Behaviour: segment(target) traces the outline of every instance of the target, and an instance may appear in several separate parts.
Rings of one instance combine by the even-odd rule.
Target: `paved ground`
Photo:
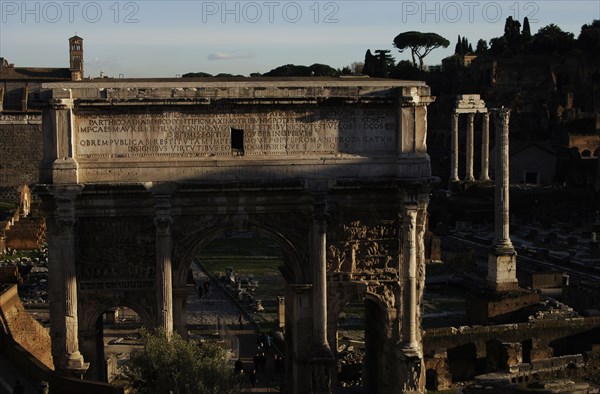
[[[217,332],[225,338],[237,343],[239,351],[235,355],[240,357],[244,366],[244,375],[241,380],[242,387],[248,392],[279,392],[279,374],[274,373],[274,349],[263,349],[267,360],[265,370],[258,369],[257,377],[258,381],[254,390],[250,386],[249,375],[254,367],[253,357],[258,353],[257,341],[259,337],[258,332],[245,314],[243,315],[241,328],[239,323],[239,319],[242,312],[236,303],[234,303],[219,284],[210,280],[206,273],[193,263],[192,267],[195,283],[203,286],[209,280],[209,289],[208,296],[204,290],[201,299],[197,293],[188,299],[187,309],[188,313],[188,324],[193,335],[209,335]]]

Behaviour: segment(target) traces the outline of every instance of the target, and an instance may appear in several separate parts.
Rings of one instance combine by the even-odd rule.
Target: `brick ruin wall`
[[[15,285],[5,290],[0,296],[0,317],[1,323],[0,328],[3,332],[2,334],[10,336],[33,356],[49,368],[54,369],[53,360],[51,354],[51,339],[48,330],[29,315],[22,304],[17,292],[17,286]]]
[[[19,202],[19,189],[22,185],[35,183],[38,179],[39,169],[39,163],[42,158],[42,128],[41,124],[0,124],[0,200],[8,200],[17,203]]]

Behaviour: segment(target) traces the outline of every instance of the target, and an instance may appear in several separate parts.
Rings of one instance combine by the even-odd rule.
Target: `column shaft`
[[[419,355],[419,348],[417,340],[417,288],[416,284],[417,264],[417,243],[416,234],[417,206],[410,205],[405,208],[405,212],[403,224],[403,237],[404,235],[403,256],[404,263],[403,272],[404,285],[403,296],[403,309],[402,334],[403,348],[409,352],[413,352]]]
[[[326,223],[324,215],[316,215],[313,221],[313,249],[314,262],[313,281],[313,308],[314,314],[313,335],[315,343],[321,346],[328,347],[327,334],[327,302],[326,267]]]
[[[173,309],[172,268],[171,255],[172,251],[171,230],[170,202],[167,197],[162,198],[158,197],[157,201],[155,222],[156,230],[156,259],[157,277],[158,325],[163,328],[167,337],[170,338],[173,332]]]
[[[485,181],[489,180],[489,118],[489,113],[483,113],[482,133],[481,164],[481,169],[480,180]]]
[[[468,116],[467,130],[466,141],[466,169],[465,180],[469,181],[473,181],[474,179],[473,161],[474,157],[474,113],[469,113]]]
[[[457,112],[453,112],[452,116],[451,131],[451,166],[450,181],[455,182],[459,181],[458,172],[458,125],[459,115]]]
[[[510,189],[509,168],[509,120],[510,110],[506,109],[501,109],[498,114],[499,120],[496,127],[497,131],[496,143],[497,149],[496,161],[495,198],[495,202],[496,206],[495,211],[495,244],[499,246],[512,248],[509,231],[509,193]]]

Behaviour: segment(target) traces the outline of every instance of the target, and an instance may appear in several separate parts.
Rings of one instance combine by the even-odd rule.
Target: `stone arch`
[[[290,283],[302,283],[308,280],[308,265],[299,251],[299,244],[307,244],[305,240],[296,241],[282,232],[271,226],[266,225],[257,221],[252,220],[247,222],[244,230],[254,231],[276,242],[282,249],[284,260],[284,264],[291,277],[284,278]],[[187,235],[187,241],[176,265],[178,268],[176,274],[173,275],[174,286],[185,286],[188,271],[196,255],[211,242],[229,232],[236,230],[236,223],[232,220],[224,220],[216,226],[209,224],[204,226]]]
[[[80,318],[80,329],[83,331],[90,331],[95,329],[96,323],[103,313],[115,307],[126,307],[137,313],[145,326],[150,327],[154,327],[155,323],[151,312],[146,304],[142,302],[138,302],[135,297],[125,297],[117,299],[108,299],[92,305],[87,304],[85,313]]]
[[[109,298],[91,303],[85,303],[86,309],[79,311],[79,347],[85,358],[90,364],[85,376],[91,379],[104,381],[106,377],[104,365],[104,359],[103,326],[100,321],[104,312],[112,308],[122,306],[130,309],[137,313],[145,326],[150,327],[154,327],[155,323],[152,317],[152,310],[141,300],[136,299],[136,297],[119,297],[117,298]]]
[[[386,350],[390,350],[390,342],[396,333],[391,325],[395,320],[394,300],[386,300],[394,291],[389,285],[381,284],[374,286],[370,286],[362,282],[339,282],[329,280],[328,285],[328,337],[330,345],[337,360],[337,339],[339,316],[345,306],[357,297],[362,299],[365,307],[365,357],[363,373],[363,385],[376,392],[384,392],[389,391],[384,387],[380,387],[383,378],[394,369],[392,359]]]

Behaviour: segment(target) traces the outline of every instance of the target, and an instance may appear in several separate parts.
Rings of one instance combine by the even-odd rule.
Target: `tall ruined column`
[[[482,181],[486,181],[490,179],[489,176],[489,113],[485,112],[483,115],[482,132],[481,169],[480,180]]]
[[[497,291],[513,290],[519,286],[516,277],[516,253],[510,239],[509,226],[509,194],[510,190],[509,173],[509,123],[510,109],[502,108],[495,112],[496,138],[495,183],[495,240],[488,261],[488,272],[487,281],[491,288]]]
[[[327,338],[327,286],[326,263],[326,195],[315,195],[316,202],[314,206],[312,240],[312,254],[313,282],[312,286],[313,306],[313,348],[311,353],[312,387],[312,393],[321,393],[326,394],[331,393],[331,377],[333,362],[333,358]]]
[[[396,354],[400,362],[398,374],[399,392],[406,393],[424,393],[424,380],[423,359],[418,332],[420,325],[418,319],[418,308],[419,296],[417,286],[417,273],[419,261],[417,226],[418,216],[418,204],[410,202],[404,205],[402,226],[403,250],[401,281],[402,295],[401,300],[399,321],[401,330],[402,341],[397,349]]]
[[[468,113],[467,131],[466,140],[466,169],[465,180],[470,181],[474,181],[474,172],[473,168],[474,152],[474,113]]]
[[[450,182],[459,182],[458,171],[458,127],[459,115],[457,112],[453,112],[452,116],[451,133],[451,163]]]
[[[76,225],[75,204],[76,195],[82,190],[80,185],[55,187],[53,192],[55,207],[54,215],[50,216],[48,221],[49,263],[53,271],[49,285],[49,291],[50,301],[55,304],[51,318],[51,331],[53,339],[53,356],[58,363],[57,368],[65,375],[80,377],[89,369],[89,363],[85,362],[79,350],[77,298],[76,251],[75,229]]]
[[[406,354],[420,354],[419,345],[417,341],[417,292],[416,284],[417,262],[417,242],[416,235],[417,205],[406,205],[404,212],[403,233],[404,240],[403,251],[404,264],[402,273],[404,286],[403,293],[402,335],[402,345]]]
[[[171,206],[169,195],[159,195],[155,197],[156,199],[155,225],[156,231],[156,255],[158,316],[158,326],[164,329],[167,338],[171,338],[173,331],[173,311],[172,266],[171,256],[172,252],[171,227],[172,219],[170,211]]]

